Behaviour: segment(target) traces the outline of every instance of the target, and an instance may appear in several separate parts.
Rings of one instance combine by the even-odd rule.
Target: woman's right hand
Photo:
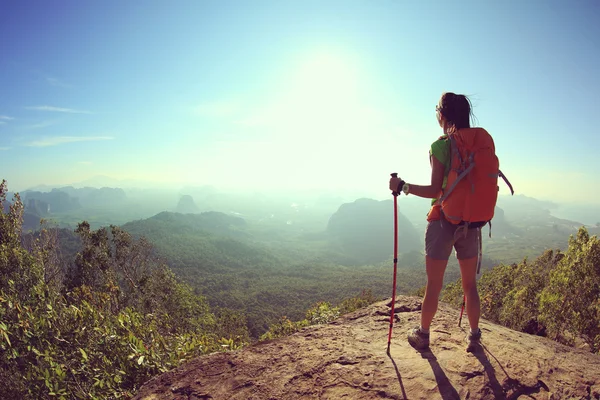
[[[389,181],[389,189],[394,193],[399,194],[402,188],[402,184],[403,186],[405,182],[400,178],[396,176],[397,177],[391,177]]]

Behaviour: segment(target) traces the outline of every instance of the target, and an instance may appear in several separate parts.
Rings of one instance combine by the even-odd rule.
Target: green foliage
[[[15,194],[8,213],[3,213],[3,207],[0,207],[0,277],[0,292],[9,293],[19,300],[25,302],[36,301],[36,298],[29,298],[29,292],[35,288],[35,286],[40,284],[43,276],[43,270],[39,265],[35,263],[35,258],[21,246],[21,240],[23,211],[23,207],[18,194]],[[5,179],[0,184],[0,205],[4,204],[6,200],[7,189]]]
[[[504,325],[509,326],[513,329],[530,333],[539,333],[544,331],[543,326],[540,325],[539,307],[541,291],[548,285],[549,277],[550,272],[554,269],[557,263],[562,257],[561,253],[556,253],[551,250],[547,250],[531,264],[526,260],[518,264],[512,265],[511,272],[513,282],[512,286],[503,299],[503,306],[500,312],[499,321]]]
[[[496,322],[500,322],[500,315],[501,315],[506,295],[514,288],[515,282],[513,271],[517,269],[517,264],[501,264],[496,267],[482,274],[478,282],[478,287],[480,294],[481,312],[484,317]],[[525,259],[522,263],[526,263]]]
[[[314,306],[307,311],[306,315],[306,319],[310,325],[321,324],[326,324],[338,318],[340,314],[340,311],[338,307],[332,307],[330,303],[326,302],[319,302]]]
[[[478,282],[481,306],[481,312],[483,317],[516,330],[537,334],[543,334],[544,328],[539,321],[539,295],[541,291],[548,283],[548,275],[556,263],[561,257],[560,253],[555,254],[552,250],[548,250],[532,263],[525,259],[521,263],[507,264],[501,264],[483,273]],[[460,279],[444,287],[440,300],[458,307],[462,305],[463,295]]]
[[[278,322],[270,326],[267,332],[260,336],[260,341],[275,339],[276,338],[289,335],[294,333],[305,327],[310,325],[306,319],[300,321],[294,322],[290,320],[287,316],[282,316]]]
[[[163,336],[158,332],[156,319],[150,315],[144,316],[128,308],[116,314],[104,313],[100,307],[81,299],[86,295],[81,291],[66,299],[61,297],[30,306],[22,306],[8,297],[3,297],[0,303],[4,341],[1,345],[3,350],[2,364],[6,366],[17,366],[21,374],[12,376],[9,382],[3,382],[0,387],[9,388],[12,382],[21,382],[28,389],[20,395],[25,398],[44,398],[53,396],[59,398],[129,398],[139,386],[152,376],[177,366],[180,362],[194,356],[219,349],[216,340],[207,335],[189,333],[181,335]]]
[[[152,376],[164,372],[197,355],[240,348],[247,342],[249,337],[244,318],[236,313],[221,309],[216,315],[211,313],[205,298],[194,294],[190,287],[181,283],[168,267],[155,258],[149,242],[133,239],[127,232],[115,227],[93,231],[85,221],[78,225],[77,232],[82,242],[82,249],[77,255],[71,274],[61,274],[68,268],[58,265],[55,231],[45,228],[31,240],[27,250],[21,243],[22,204],[17,194],[8,213],[0,212],[0,296],[0,398],[38,399],[45,398],[72,399],[131,398],[137,389]],[[0,186],[0,201],[5,201],[6,187],[4,181]]]
[[[598,352],[600,348],[600,241],[596,236],[590,237],[586,229],[581,227],[576,237],[570,237],[568,250],[549,275],[549,284],[541,291],[540,310],[540,319],[547,326],[550,337],[570,342],[570,337],[581,337],[593,352]]]
[[[151,218],[126,224],[122,227],[136,237],[144,235],[156,246],[157,252],[172,266],[174,273],[207,298],[213,308],[219,307],[238,311],[245,316],[251,337],[257,339],[284,315],[295,321],[303,319],[306,310],[319,300],[337,304],[364,288],[371,290],[374,296],[381,298],[391,295],[392,259],[375,265],[353,266],[342,265],[352,257],[336,251],[326,239],[301,239],[291,231],[264,232],[266,225],[254,225],[250,222],[244,231],[239,218],[217,213],[205,213],[194,215],[187,215],[172,213],[162,213]],[[425,280],[421,269],[414,267],[423,265],[423,257],[419,252],[400,254],[398,273],[398,292],[405,293],[412,287],[423,285]]]
[[[241,313],[233,310],[222,308],[218,308],[215,312],[216,321],[215,324],[216,337],[227,338],[233,340],[236,346],[251,342],[250,341],[250,337],[247,328],[247,318]]]
[[[334,307],[328,302],[318,302],[307,310],[304,319],[294,322],[286,316],[281,317],[277,323],[271,325],[266,333],[260,336],[259,341],[268,340],[292,334],[307,326],[319,324],[326,324],[331,322],[343,314],[348,313],[367,306],[379,300],[371,294],[371,290],[363,290],[360,295],[343,300],[338,307]]]
[[[600,242],[596,236],[591,237],[586,229],[582,226],[576,236],[571,236],[566,252],[548,250],[532,262],[525,258],[522,262],[508,265],[501,264],[482,274],[478,282],[478,289],[480,293],[482,317],[514,329],[533,334],[546,335],[565,344],[575,344],[582,340],[592,352],[598,352],[600,348]],[[459,280],[445,287],[440,300],[459,306],[462,297],[462,292]]]
[[[352,312],[359,309],[367,306],[374,303],[380,299],[376,298],[372,293],[371,289],[363,290],[360,295],[346,299],[341,302],[338,307],[341,315]]]
[[[446,285],[440,296],[440,301],[459,307],[461,306],[463,299],[463,293],[461,281],[460,279],[447,285]],[[422,298],[425,294],[425,287],[421,287],[418,291],[416,295]]]

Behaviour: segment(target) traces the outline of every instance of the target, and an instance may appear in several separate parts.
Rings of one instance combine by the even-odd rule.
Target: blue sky
[[[164,184],[210,184],[225,188],[287,190],[308,188],[338,190],[359,189],[376,198],[388,198],[388,173],[396,171],[409,182],[424,184],[429,180],[428,146],[441,134],[433,108],[444,90],[471,95],[478,122],[494,136],[501,166],[519,193],[542,199],[598,204],[600,159],[597,148],[600,78],[600,4],[596,1],[349,1],[101,1],[25,1],[0,2],[0,172],[14,191],[40,184],[69,184],[99,175]]]

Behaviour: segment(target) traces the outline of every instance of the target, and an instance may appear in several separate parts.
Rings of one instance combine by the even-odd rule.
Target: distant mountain
[[[62,185],[52,185],[40,184],[29,188],[25,190],[30,191],[48,192],[55,188],[57,188],[61,186]]]
[[[40,220],[50,214],[50,204],[41,200],[33,198],[29,198],[25,204],[23,218],[23,230],[26,232],[31,231],[35,231],[40,229]]]
[[[558,209],[552,210],[553,215],[559,218],[580,221],[589,226],[600,226],[600,205],[596,204],[561,204]]]
[[[47,213],[74,211],[82,207],[78,199],[72,197],[67,193],[57,189],[54,189],[49,192],[27,191],[21,193],[21,198],[24,204],[29,204],[31,200],[36,200],[48,204]]]
[[[327,226],[327,231],[331,237],[338,240],[346,253],[356,258],[358,262],[374,263],[386,260],[393,254],[393,205],[392,200],[377,201],[377,200],[363,198],[350,203],[346,203],[340,206],[337,212],[332,215]],[[418,232],[408,219],[398,210],[398,252],[422,251],[423,246]]]
[[[523,209],[542,209],[551,210],[556,209],[560,206],[558,204],[550,201],[541,200],[521,194],[511,196],[509,195],[503,195],[498,197],[498,204],[504,208],[509,207],[513,207]]]
[[[491,229],[492,235],[497,236],[502,236],[506,235],[515,234],[519,235],[523,233],[523,230],[512,225],[506,218],[506,214],[504,210],[496,205],[494,213],[494,216],[491,222]],[[488,226],[484,227],[484,231],[488,229]]]
[[[33,198],[29,198],[25,205],[25,211],[30,213],[41,217],[46,216],[50,213],[50,204],[41,200]]]
[[[145,236],[152,241],[155,241],[159,247],[163,244],[163,239],[168,239],[169,235],[185,237],[186,240],[190,238],[225,237],[239,239],[247,239],[252,236],[245,232],[246,222],[244,219],[219,212],[206,212],[193,215],[169,212],[162,212],[152,217],[143,220],[128,222],[121,227],[126,230],[135,235],[140,236]]]
[[[200,212],[198,207],[194,201],[193,197],[189,195],[183,195],[180,199],[177,205],[176,210],[178,213],[196,213]]]
[[[84,180],[67,184],[41,184],[28,188],[29,191],[35,191],[48,192],[55,188],[59,188],[67,186],[71,186],[77,188],[84,188],[88,187],[97,188],[107,187],[134,188],[155,188],[159,186],[164,188],[169,187],[172,191],[179,185],[175,183],[160,183],[135,179],[118,179],[104,175],[97,175]]]
[[[99,175],[79,182],[77,182],[70,185],[78,188],[89,187],[99,188],[106,187],[123,187],[121,188],[130,187],[151,187],[156,186],[150,182],[132,179],[118,179],[103,175]]]
[[[526,257],[536,257],[540,255],[547,249],[565,249],[568,244],[569,235],[574,234],[584,224],[574,221],[554,217],[550,210],[542,207],[545,203],[523,196],[519,197],[515,196],[515,202],[512,204],[509,197],[500,202],[502,208],[497,207],[491,228],[491,239],[488,234],[488,226],[482,228],[483,238],[483,259],[490,258],[498,262],[517,262]]]
[[[50,192],[30,191],[21,192],[22,200],[26,206],[35,207],[35,204],[40,205],[44,209],[44,213],[36,213],[40,215],[55,213],[63,213],[80,209],[83,207],[112,207],[123,204],[127,197],[123,189],[104,187],[99,189],[91,187],[79,188],[75,188],[72,186],[65,186],[67,187],[53,188]],[[33,204],[32,201],[39,202]]]
[[[27,191],[49,192],[53,189],[61,189],[70,187],[73,188],[89,188],[112,187],[120,187],[127,183],[127,181],[117,179],[106,176],[99,175],[79,182],[75,182],[70,184],[50,184],[41,184],[28,188]]]
[[[52,193],[65,193],[71,197],[75,201],[82,207],[113,207],[121,204],[128,199],[123,189],[106,187],[99,188],[91,187],[76,188],[72,186],[62,186],[64,187],[54,188],[47,194],[40,196],[37,194],[33,196],[37,197],[45,197],[52,196]],[[52,206],[50,212],[60,212],[53,207]]]
[[[119,188],[103,187],[94,190],[86,196],[81,198],[81,203],[87,207],[110,206],[120,205],[128,199],[123,189]]]

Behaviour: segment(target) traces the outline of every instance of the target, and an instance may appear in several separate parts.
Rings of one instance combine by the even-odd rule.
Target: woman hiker
[[[429,348],[430,338],[430,327],[437,310],[439,296],[443,286],[443,279],[448,260],[454,247],[460,268],[463,289],[466,301],[466,307],[470,329],[467,339],[469,343],[468,350],[481,339],[481,331],[478,326],[480,317],[480,301],[476,284],[480,234],[480,224],[467,225],[450,223],[442,212],[442,208],[439,200],[443,193],[450,168],[450,142],[447,138],[460,130],[471,129],[470,122],[472,115],[471,102],[465,95],[450,93],[443,93],[436,108],[436,114],[438,122],[443,131],[443,136],[432,143],[429,154],[431,167],[431,184],[424,186],[407,183],[398,177],[392,177],[389,182],[389,187],[392,192],[409,194],[433,200],[427,219],[428,223],[425,235],[425,248],[427,283],[422,305],[420,326],[409,331],[407,340],[415,349],[422,350]]]

